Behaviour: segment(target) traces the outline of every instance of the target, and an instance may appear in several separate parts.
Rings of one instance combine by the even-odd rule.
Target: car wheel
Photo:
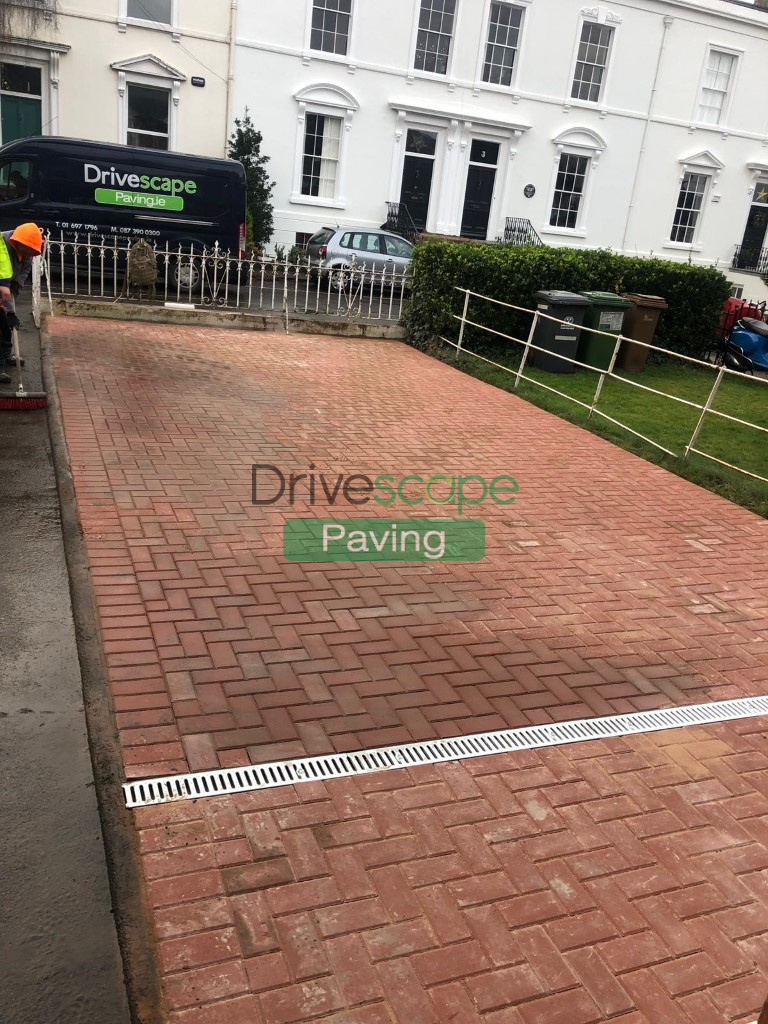
[[[196,290],[200,286],[201,273],[200,260],[187,259],[182,258],[177,260],[172,264],[171,269],[170,278],[173,288],[183,293]]]
[[[330,269],[328,274],[329,284],[331,289],[339,293],[347,291],[351,287],[353,277],[352,270],[347,264]]]

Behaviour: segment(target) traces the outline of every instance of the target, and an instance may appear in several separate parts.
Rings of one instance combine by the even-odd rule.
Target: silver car
[[[312,236],[306,246],[307,255],[311,266],[320,268],[323,274],[328,274],[331,287],[337,290],[345,289],[352,279],[353,271],[365,271],[386,272],[385,280],[397,279],[406,276],[412,259],[413,245],[406,239],[387,231],[336,227],[323,227]]]

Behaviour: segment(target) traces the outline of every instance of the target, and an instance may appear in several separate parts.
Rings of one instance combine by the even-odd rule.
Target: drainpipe
[[[232,130],[233,118],[232,106],[233,102],[233,89],[236,45],[236,33],[238,0],[231,0],[228,67],[226,90],[226,112],[225,127],[224,156],[227,157],[229,138]]]
[[[630,200],[620,252],[624,253],[631,218],[634,206],[641,167],[645,150],[647,136],[651,121],[662,59],[669,29],[674,22],[674,18],[666,15],[663,19],[664,29],[661,44],[659,49],[647,115],[643,129],[640,148],[636,165]]]

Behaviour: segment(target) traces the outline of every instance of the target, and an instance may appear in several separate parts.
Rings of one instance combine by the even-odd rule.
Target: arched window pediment
[[[595,130],[585,127],[571,127],[554,137],[553,141],[555,145],[569,148],[574,147],[591,150],[595,152],[602,152],[607,146],[606,141]]]
[[[294,98],[298,103],[325,106],[354,111],[359,110],[359,103],[352,94],[336,85],[328,83],[319,83],[310,86],[306,86],[294,94]]]

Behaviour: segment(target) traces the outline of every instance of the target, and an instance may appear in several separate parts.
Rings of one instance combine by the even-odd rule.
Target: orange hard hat
[[[26,246],[34,251],[38,254],[42,253],[43,237],[41,229],[35,223],[24,223],[15,228],[11,236],[11,240]]]

